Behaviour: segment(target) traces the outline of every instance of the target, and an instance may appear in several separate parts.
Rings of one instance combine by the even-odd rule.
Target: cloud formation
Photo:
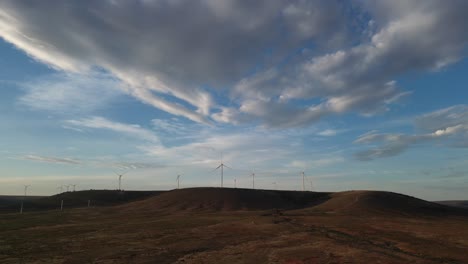
[[[379,133],[376,131],[372,131],[359,137],[354,143],[359,144],[374,145],[373,148],[356,153],[355,156],[357,159],[365,161],[380,158],[395,156],[405,151],[412,146],[418,144],[432,142],[441,142],[453,147],[467,147],[468,137],[468,105],[457,105],[429,113],[416,118],[415,122],[416,128],[422,132],[414,135],[402,134]]]
[[[136,138],[142,140],[148,141],[154,144],[159,144],[159,139],[153,131],[146,129],[136,124],[129,124],[112,121],[108,119],[102,117],[96,116],[91,117],[77,120],[67,120],[66,124],[79,129],[84,128],[103,129],[112,131]]]
[[[51,111],[62,114],[69,113],[73,114],[82,113],[89,113],[102,108],[108,105],[118,97],[123,95],[122,89],[119,90],[120,82],[111,76],[104,74],[91,74],[87,75],[75,74],[66,74],[64,73],[38,78],[19,85],[24,90],[24,94],[19,99],[20,104],[36,110],[44,110]]]
[[[76,165],[81,164],[81,161],[80,161],[76,159],[60,157],[52,157],[36,155],[27,155],[20,157],[21,159],[35,161],[47,163],[63,164]]]
[[[468,22],[465,12],[468,8],[466,1],[372,1],[284,1],[280,0],[256,1],[171,1],[167,0],[145,1],[43,1],[36,3],[20,0],[7,0],[0,3],[0,37],[36,59],[59,70],[79,74],[91,74],[97,70],[107,72],[122,82],[122,89],[142,102],[177,116],[181,116],[200,123],[218,122],[236,124],[248,122],[260,123],[272,127],[306,126],[325,116],[353,112],[369,115],[388,110],[390,105],[410,92],[401,89],[394,80],[403,74],[416,71],[438,70],[462,58],[468,41],[468,34],[465,27]]]

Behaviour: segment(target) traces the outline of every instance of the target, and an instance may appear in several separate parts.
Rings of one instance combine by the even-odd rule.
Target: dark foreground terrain
[[[400,194],[385,192],[357,191],[333,193],[294,192],[238,189],[198,188],[170,191],[143,200],[107,207],[76,208],[63,211],[39,211],[22,214],[0,214],[0,263],[188,263],[468,263],[468,211],[461,209],[428,202]]]

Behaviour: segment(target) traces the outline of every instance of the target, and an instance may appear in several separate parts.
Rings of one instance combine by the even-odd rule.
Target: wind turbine
[[[180,176],[182,175],[177,175],[177,189],[181,188],[180,187]]]
[[[75,192],[75,190],[76,184],[71,184],[70,186],[74,187],[73,188],[73,192]]]
[[[233,169],[223,163],[223,161],[221,161],[220,165],[213,170],[215,171],[220,168],[221,168],[221,188],[223,188],[223,175],[224,167],[226,167],[231,169]]]
[[[22,214],[23,213],[24,201],[27,195],[27,190],[30,185],[24,185],[24,195],[23,199],[21,203],[20,214]]]
[[[255,189],[255,173],[250,174],[252,175],[252,189]]]
[[[30,185],[24,185],[24,195],[26,198],[27,194],[27,190]]]
[[[303,188],[302,188],[304,192],[305,190],[305,174],[303,170],[302,174]]]
[[[118,177],[119,175],[118,181],[119,179],[119,184],[118,189],[119,191],[123,190],[121,188],[121,180],[123,176],[124,175],[128,172],[125,172],[120,174],[116,172],[114,172]]]
[[[68,193],[69,191],[69,189],[70,185],[65,185],[65,186],[67,190]]]

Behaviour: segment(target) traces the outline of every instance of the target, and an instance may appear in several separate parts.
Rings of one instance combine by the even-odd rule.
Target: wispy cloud
[[[379,133],[376,131],[372,131],[361,136],[353,142],[357,144],[377,144],[378,146],[367,150],[361,151],[355,154],[356,158],[360,160],[372,160],[378,158],[391,157],[399,154],[405,151],[412,146],[421,143],[433,142],[452,139],[447,145],[451,146],[464,147],[464,143],[468,141],[468,106],[462,105],[451,107],[432,112],[418,117],[415,122],[417,128],[428,132],[410,135],[406,134]]]
[[[19,99],[19,104],[37,110],[45,110],[54,112],[56,114],[66,114],[89,113],[109,106],[109,104],[124,94],[119,81],[107,74],[98,74],[96,73],[87,75],[77,74],[58,73],[50,76],[44,76],[18,85],[25,92]]]
[[[96,116],[75,120],[67,120],[66,123],[68,125],[80,128],[84,128],[101,129],[108,130],[127,135],[133,137],[137,139],[149,141],[157,145],[160,141],[156,134],[152,131],[144,128],[139,125],[135,124],[129,124],[112,121],[102,117]]]
[[[332,129],[327,129],[322,131],[321,131],[317,133],[317,135],[329,137],[330,136],[334,136],[338,134],[339,132],[339,131]]]
[[[34,161],[46,163],[62,164],[75,165],[81,164],[83,163],[79,160],[70,158],[60,157],[54,157],[35,155],[27,155],[19,157],[20,159]]]

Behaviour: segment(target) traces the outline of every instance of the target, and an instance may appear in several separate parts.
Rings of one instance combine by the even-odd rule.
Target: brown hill
[[[200,211],[225,211],[248,210],[290,209],[302,208],[317,204],[328,198],[329,193],[287,191],[262,190],[223,188],[189,188],[170,191],[154,197],[141,201],[131,203],[120,206],[121,210],[138,211]]]
[[[122,205],[118,208],[125,212],[174,212],[187,211],[192,212],[215,211],[262,210],[280,209],[285,210],[299,210],[303,213],[315,213],[365,215],[424,215],[430,216],[445,215],[468,215],[468,210],[450,207],[434,203],[397,193],[378,191],[350,191],[333,193],[263,190],[220,188],[190,188],[170,191],[147,199]]]
[[[307,209],[312,211],[321,212],[343,214],[366,214],[371,213],[375,215],[380,214],[405,215],[425,215],[429,216],[444,215],[468,215],[468,210],[454,208],[405,195],[391,192],[379,191],[346,191],[331,194],[329,199],[318,205]]]
[[[98,190],[83,190],[79,191],[65,192],[51,196],[0,196],[0,213],[7,213],[18,212],[20,207],[21,202],[23,202],[25,212],[47,210],[54,210],[59,208],[62,200],[64,208],[86,207],[89,200],[91,206],[111,206],[144,199],[165,192],[163,191],[138,191]]]
[[[436,201],[435,203],[441,204],[444,205],[456,207],[468,209],[468,200],[450,200],[446,201]]]

